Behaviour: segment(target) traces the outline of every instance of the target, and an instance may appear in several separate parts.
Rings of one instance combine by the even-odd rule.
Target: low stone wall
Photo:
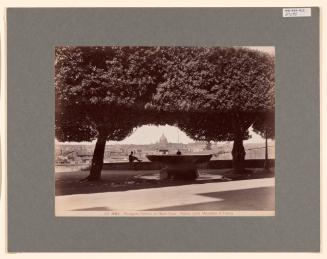
[[[103,170],[158,170],[162,168],[162,167],[159,163],[149,162],[138,162],[130,163],[126,162],[123,162],[119,163],[104,163],[103,168]],[[200,169],[217,169],[232,168],[232,160],[211,160],[208,164],[200,165],[199,166]],[[264,159],[248,159],[250,160],[245,160],[245,167],[248,168],[262,168],[264,165]],[[269,161],[270,167],[274,167],[275,163],[275,159],[269,159]]]
[[[198,168],[217,169],[232,168],[233,164],[232,165],[232,160],[211,160],[208,164],[201,167],[201,166]],[[265,160],[263,159],[248,159],[250,160],[245,160],[245,167],[248,168],[262,168],[264,165]],[[269,159],[269,163],[270,167],[274,167],[275,165],[275,160],[273,159]]]

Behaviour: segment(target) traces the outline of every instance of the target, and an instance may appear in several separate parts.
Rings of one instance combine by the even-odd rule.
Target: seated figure
[[[136,161],[141,162],[141,160],[137,158],[137,157],[133,155],[133,151],[132,150],[129,156],[129,162],[133,162]]]

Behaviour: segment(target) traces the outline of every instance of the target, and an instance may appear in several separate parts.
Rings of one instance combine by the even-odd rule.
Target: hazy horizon
[[[185,132],[181,131],[178,127],[169,125],[161,126],[148,125],[144,125],[135,129],[132,134],[121,141],[107,141],[106,145],[107,144],[112,145],[118,144],[139,145],[145,145],[157,143],[162,135],[164,134],[167,139],[169,143],[180,143],[185,144],[197,142],[186,135]],[[243,142],[245,143],[262,143],[266,140],[257,134],[250,127],[250,132],[251,138]],[[79,142],[60,142],[55,139],[55,143],[66,144],[81,144],[79,145],[95,144],[96,140],[88,142],[87,141]],[[231,141],[221,141],[222,143]]]

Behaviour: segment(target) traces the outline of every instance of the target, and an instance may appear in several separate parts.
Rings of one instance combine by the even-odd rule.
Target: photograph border
[[[8,246],[9,252],[150,252],[246,252],[295,251],[318,252],[320,245],[320,174],[319,155],[320,145],[319,122],[319,8],[312,8],[312,17],[282,18],[282,8],[248,8],[154,9],[20,9],[10,8],[7,14],[8,33],[8,234]],[[52,47],[59,44],[82,45],[228,45],[276,46],[276,217],[266,218],[146,218],[142,219],[128,218],[109,218],[59,219],[54,217],[53,168],[53,153],[54,123],[53,54]],[[86,232],[91,242],[83,242]],[[310,134],[310,138],[302,138]]]

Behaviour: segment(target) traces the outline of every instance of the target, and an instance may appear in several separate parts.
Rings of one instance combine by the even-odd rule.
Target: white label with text
[[[307,17],[311,16],[311,8],[283,8],[283,17]]]

